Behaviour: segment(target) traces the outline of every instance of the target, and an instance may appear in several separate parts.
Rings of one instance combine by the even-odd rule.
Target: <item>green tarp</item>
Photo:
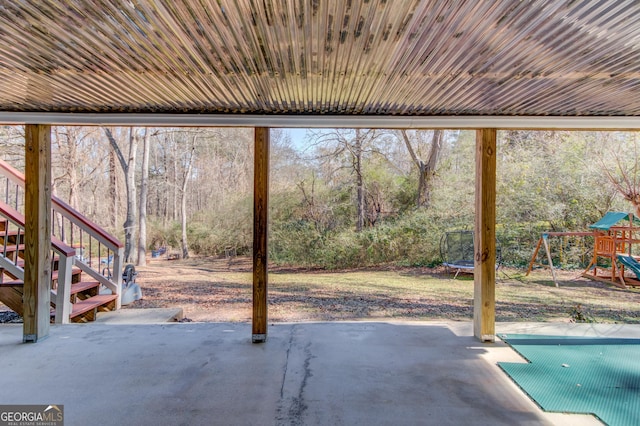
[[[592,229],[607,231],[613,226],[614,226],[623,220],[628,220],[629,216],[629,213],[623,212],[607,212],[604,217],[594,224],[590,225],[589,228]],[[640,225],[640,220],[637,216],[633,215],[635,225]]]
[[[640,346],[640,339],[606,338],[569,336],[518,335],[519,334],[498,336],[527,359],[528,363],[508,362],[498,362],[499,366],[546,412],[592,413],[609,426],[636,426],[640,424]]]

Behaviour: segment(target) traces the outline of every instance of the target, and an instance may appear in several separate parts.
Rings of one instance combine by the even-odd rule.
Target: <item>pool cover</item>
[[[602,338],[510,334],[508,335],[497,335],[530,362],[520,363],[500,362],[499,366],[545,411],[571,413],[592,413],[604,422],[611,426],[640,424],[640,339]]]

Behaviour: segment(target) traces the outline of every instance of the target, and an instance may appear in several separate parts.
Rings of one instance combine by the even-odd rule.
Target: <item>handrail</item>
[[[72,275],[72,267],[76,254],[75,249],[67,245],[52,234],[51,239],[51,247],[53,251],[59,255],[58,266],[57,290],[51,289],[51,301],[56,305],[56,311],[55,322],[61,324],[70,322],[71,304],[70,298]],[[9,222],[13,224],[18,230],[25,229],[25,217],[19,212],[0,200],[0,215],[7,219],[7,225],[5,225],[4,246],[4,250],[0,259],[0,265],[16,278],[24,280],[24,269],[18,265],[18,251],[14,255],[13,263],[6,256],[7,240],[8,236]],[[16,246],[19,246],[20,238],[16,238]]]
[[[70,281],[70,272],[73,264],[94,277],[106,274],[111,278],[100,277],[99,281],[119,296],[116,302],[116,309],[120,309],[122,276],[121,272],[124,250],[124,244],[97,224],[85,217],[68,204],[57,197],[51,196],[51,209],[53,214],[61,216],[60,225],[60,235],[56,236],[58,228],[52,225],[52,244],[55,250],[72,263],[62,266]],[[6,162],[0,159],[0,175],[6,179],[8,189],[10,182],[16,186],[15,200],[17,210],[19,197],[17,189],[25,190],[25,175]],[[79,243],[81,248],[78,250],[68,247],[64,221],[69,223],[69,243],[73,246]],[[75,251],[70,256],[65,248]],[[20,218],[24,221],[24,216],[16,211]],[[83,241],[83,234],[86,234],[89,238]],[[88,242],[88,259],[85,251]],[[63,290],[67,293],[68,288],[63,285]],[[93,263],[95,259],[94,255],[97,255],[97,263]],[[110,259],[105,264],[104,259]],[[74,227],[78,232],[74,234]],[[92,241],[98,243],[93,246]],[[63,297],[59,293],[57,297]]]
[[[124,247],[124,244],[108,233],[101,227],[85,217],[56,196],[52,196],[52,208],[79,226],[87,228],[91,230],[94,237],[103,244],[104,244],[112,250],[116,250]],[[25,176],[19,171],[0,158],[0,170],[4,171],[4,175],[11,181],[24,189],[25,183]]]
[[[112,250],[116,250],[124,247],[124,244],[107,232],[101,227],[79,213],[65,202],[54,196],[52,198],[52,206],[54,210],[60,213],[77,225],[82,227],[83,226],[90,229],[96,233],[92,236]]]
[[[25,217],[20,213],[2,201],[0,201],[0,213],[9,220],[14,223],[24,228],[25,224]],[[76,255],[75,249],[67,245],[55,236],[51,236],[51,240],[52,248],[59,254],[63,255],[67,257],[72,257]]]
[[[10,165],[6,162],[0,158],[0,169],[5,171],[4,175],[14,183],[24,188],[25,177],[22,173]]]

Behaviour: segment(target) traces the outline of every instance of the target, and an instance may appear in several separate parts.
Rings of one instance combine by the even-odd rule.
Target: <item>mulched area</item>
[[[5,323],[22,323],[22,317],[16,313],[12,311],[8,310],[0,310],[0,324]],[[2,305],[1,303],[0,306]]]

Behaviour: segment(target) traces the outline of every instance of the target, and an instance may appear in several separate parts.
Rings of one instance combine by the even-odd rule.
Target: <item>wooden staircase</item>
[[[98,312],[119,309],[121,302],[121,271],[123,252],[123,244],[90,220],[86,218],[56,197],[52,197],[52,227],[53,233],[51,239],[51,319],[57,323],[80,322],[95,321]],[[23,296],[24,282],[25,252],[29,247],[29,242],[24,240],[25,219],[18,201],[25,198],[19,194],[24,190],[24,175],[0,159],[0,296],[0,301],[20,315],[24,315]],[[5,194],[1,193],[6,188]]]
[[[116,308],[117,294],[100,294],[100,283],[96,280],[83,281],[83,274],[81,269],[75,266],[71,270],[71,281],[69,302],[71,303],[69,318],[70,322],[84,322],[95,321],[98,311],[110,311]],[[23,315],[23,306],[22,299],[24,283],[17,274],[0,267],[0,301],[20,315]],[[24,232],[9,230],[9,221],[0,219],[0,256],[6,257],[20,267],[24,266],[24,254],[25,244],[15,244],[22,240]],[[52,322],[55,318],[57,293],[59,282],[58,277],[59,257],[54,257],[52,263],[52,271],[51,280],[52,284],[51,311]],[[7,210],[6,206],[0,206],[0,211]]]

